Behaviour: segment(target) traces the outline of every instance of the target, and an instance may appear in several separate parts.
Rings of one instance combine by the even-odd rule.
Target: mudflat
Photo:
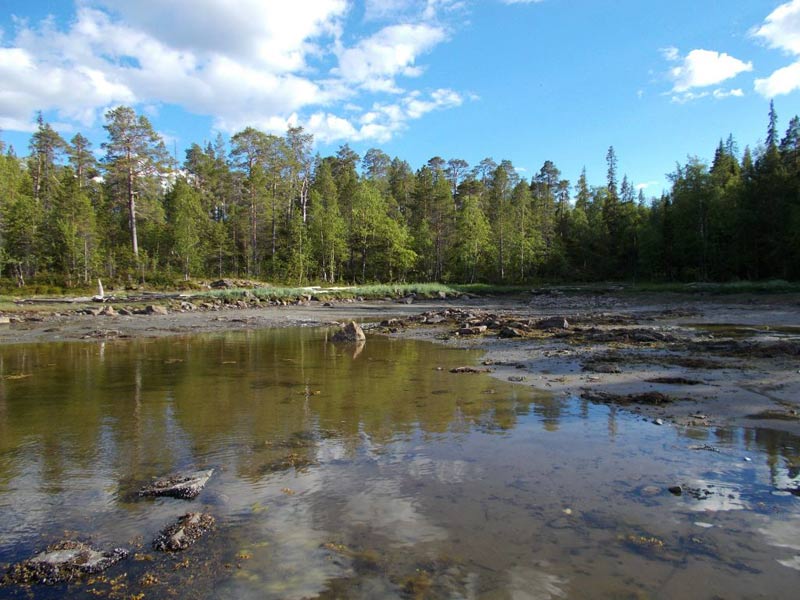
[[[800,297],[793,295],[729,295],[711,296],[676,294],[589,293],[550,289],[513,296],[366,302],[328,302],[304,301],[287,306],[243,301],[207,303],[173,300],[163,304],[167,311],[124,305],[70,304],[28,307],[10,314],[10,323],[0,326],[0,344],[69,341],[105,341],[266,328],[335,326],[352,319],[367,324],[368,334],[429,340],[485,352],[483,364],[496,377],[557,395],[581,397],[594,402],[618,405],[660,425],[768,427],[800,435]]]

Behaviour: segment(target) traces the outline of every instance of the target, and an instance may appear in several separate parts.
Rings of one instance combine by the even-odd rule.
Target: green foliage
[[[408,163],[373,147],[362,158],[345,144],[332,156],[311,158],[313,139],[300,128],[290,128],[284,136],[269,135],[249,126],[226,141],[190,145],[181,173],[175,170],[161,140],[147,119],[126,106],[108,112],[103,161],[95,161],[89,141],[79,133],[68,143],[40,116],[26,158],[0,153],[0,274],[16,285],[86,286],[98,278],[128,284],[140,281],[166,286],[193,278],[247,277],[302,286],[314,281],[342,287],[352,283],[387,282],[386,287],[348,288],[330,297],[411,293],[401,282],[416,280],[433,286],[461,282],[509,285],[535,281],[690,281],[795,280],[800,278],[800,117],[792,118],[782,138],[774,105],[769,108],[765,146],[740,153],[732,137],[720,141],[710,162],[693,157],[673,169],[670,190],[649,201],[620,168],[621,162],[612,146],[606,154],[608,169],[603,185],[591,187],[584,169],[573,188],[552,161],[545,161],[529,182],[520,177],[511,162],[486,158],[471,169],[463,159],[433,157],[415,173]],[[298,297],[304,293],[301,287],[257,291],[265,297]],[[458,292],[461,288],[451,285],[414,293]]]

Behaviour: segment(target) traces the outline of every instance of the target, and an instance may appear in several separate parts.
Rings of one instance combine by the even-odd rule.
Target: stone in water
[[[158,479],[141,489],[139,493],[140,496],[163,496],[184,499],[193,499],[201,492],[213,473],[213,469],[210,470],[175,474],[164,478]]]
[[[164,529],[154,541],[153,546],[155,550],[167,552],[175,552],[185,550],[214,527],[215,520],[212,516],[204,513],[189,513],[179,518],[176,523]]]
[[[99,551],[84,543],[70,540],[66,540],[49,546],[46,550],[25,561],[12,566],[4,578],[6,582],[21,584],[40,583],[49,585],[70,581],[82,575],[100,573],[128,556],[128,550],[117,548],[108,552]]]

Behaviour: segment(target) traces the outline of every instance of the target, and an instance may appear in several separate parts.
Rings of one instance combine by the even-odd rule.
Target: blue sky
[[[585,164],[591,183],[603,184],[606,148],[614,145],[623,171],[649,195],[658,195],[666,185],[666,173],[690,154],[710,158],[719,139],[732,133],[742,148],[764,138],[769,99],[774,98],[782,129],[800,109],[800,0],[725,0],[653,2],[634,0],[245,0],[0,0],[0,126],[3,139],[24,152],[37,109],[67,138],[80,130],[98,145],[104,139],[102,114],[110,107],[126,103],[146,114],[181,158],[186,144],[212,139],[218,131],[228,136],[248,125],[281,134],[288,124],[300,124],[316,135],[318,151],[328,155],[345,142],[361,154],[373,146],[405,159],[416,169],[433,156],[464,159],[474,165],[483,158],[509,159],[529,178],[549,158],[574,182]]]

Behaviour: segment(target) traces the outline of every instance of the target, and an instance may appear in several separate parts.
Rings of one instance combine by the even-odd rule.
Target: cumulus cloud
[[[756,79],[755,84],[755,88],[758,93],[767,98],[772,98],[776,96],[788,94],[796,90],[800,89],[800,60],[786,67],[781,68],[772,73],[769,77]]]
[[[124,103],[141,107],[173,104],[199,115],[213,116],[217,128],[230,132],[250,124],[268,131],[284,131],[287,125],[304,125],[321,140],[387,139],[429,111],[461,105],[462,95],[448,90],[402,90],[401,80],[412,80],[424,71],[419,59],[449,38],[441,17],[463,5],[457,0],[416,0],[414,12],[392,17],[397,21],[370,32],[357,32],[353,43],[343,43],[350,3],[346,0],[295,0],[291,3],[238,0],[234,11],[230,0],[80,0],[68,26],[60,27],[52,18],[33,25],[20,21],[13,38],[4,37],[0,46],[0,127],[12,130],[31,130],[34,110],[55,111],[61,120],[90,126],[110,107]],[[393,0],[369,0],[366,7],[388,19]],[[381,103],[380,97],[388,95],[395,100]],[[379,118],[369,117],[378,108]]]
[[[780,6],[767,16],[763,24],[754,31],[755,36],[765,41],[769,47],[783,50],[791,54],[800,55],[800,0],[793,0]]]
[[[416,65],[416,60],[419,55],[429,51],[445,39],[446,35],[441,27],[422,23],[420,24],[404,24],[387,26],[372,36],[362,41],[354,47],[341,52],[339,56],[339,67],[337,71],[345,80],[362,86],[369,90],[398,91],[394,84],[395,78],[399,75],[410,77],[418,76],[422,70]]]
[[[725,53],[700,49],[693,50],[682,59],[675,49],[668,49],[665,55],[674,62],[681,63],[670,69],[670,76],[673,81],[673,91],[679,93],[686,92],[695,88],[702,88],[714,85],[735,77],[744,72],[748,72],[753,70],[752,62],[744,62]]]
[[[240,62],[251,62],[283,73],[303,68],[306,55],[313,46],[313,40],[325,35],[336,35],[341,27],[339,20],[346,14],[347,0],[293,0],[289,2],[267,2],[260,0],[195,0],[95,0],[94,4],[111,11],[133,28],[145,32],[171,48],[205,54],[220,54]]]
[[[767,77],[756,79],[755,84],[756,91],[767,98],[790,93],[800,88],[800,0],[793,0],[780,6],[767,16],[763,24],[753,31],[753,35],[766,43],[768,47],[781,50],[799,59],[785,67],[780,68]]]

